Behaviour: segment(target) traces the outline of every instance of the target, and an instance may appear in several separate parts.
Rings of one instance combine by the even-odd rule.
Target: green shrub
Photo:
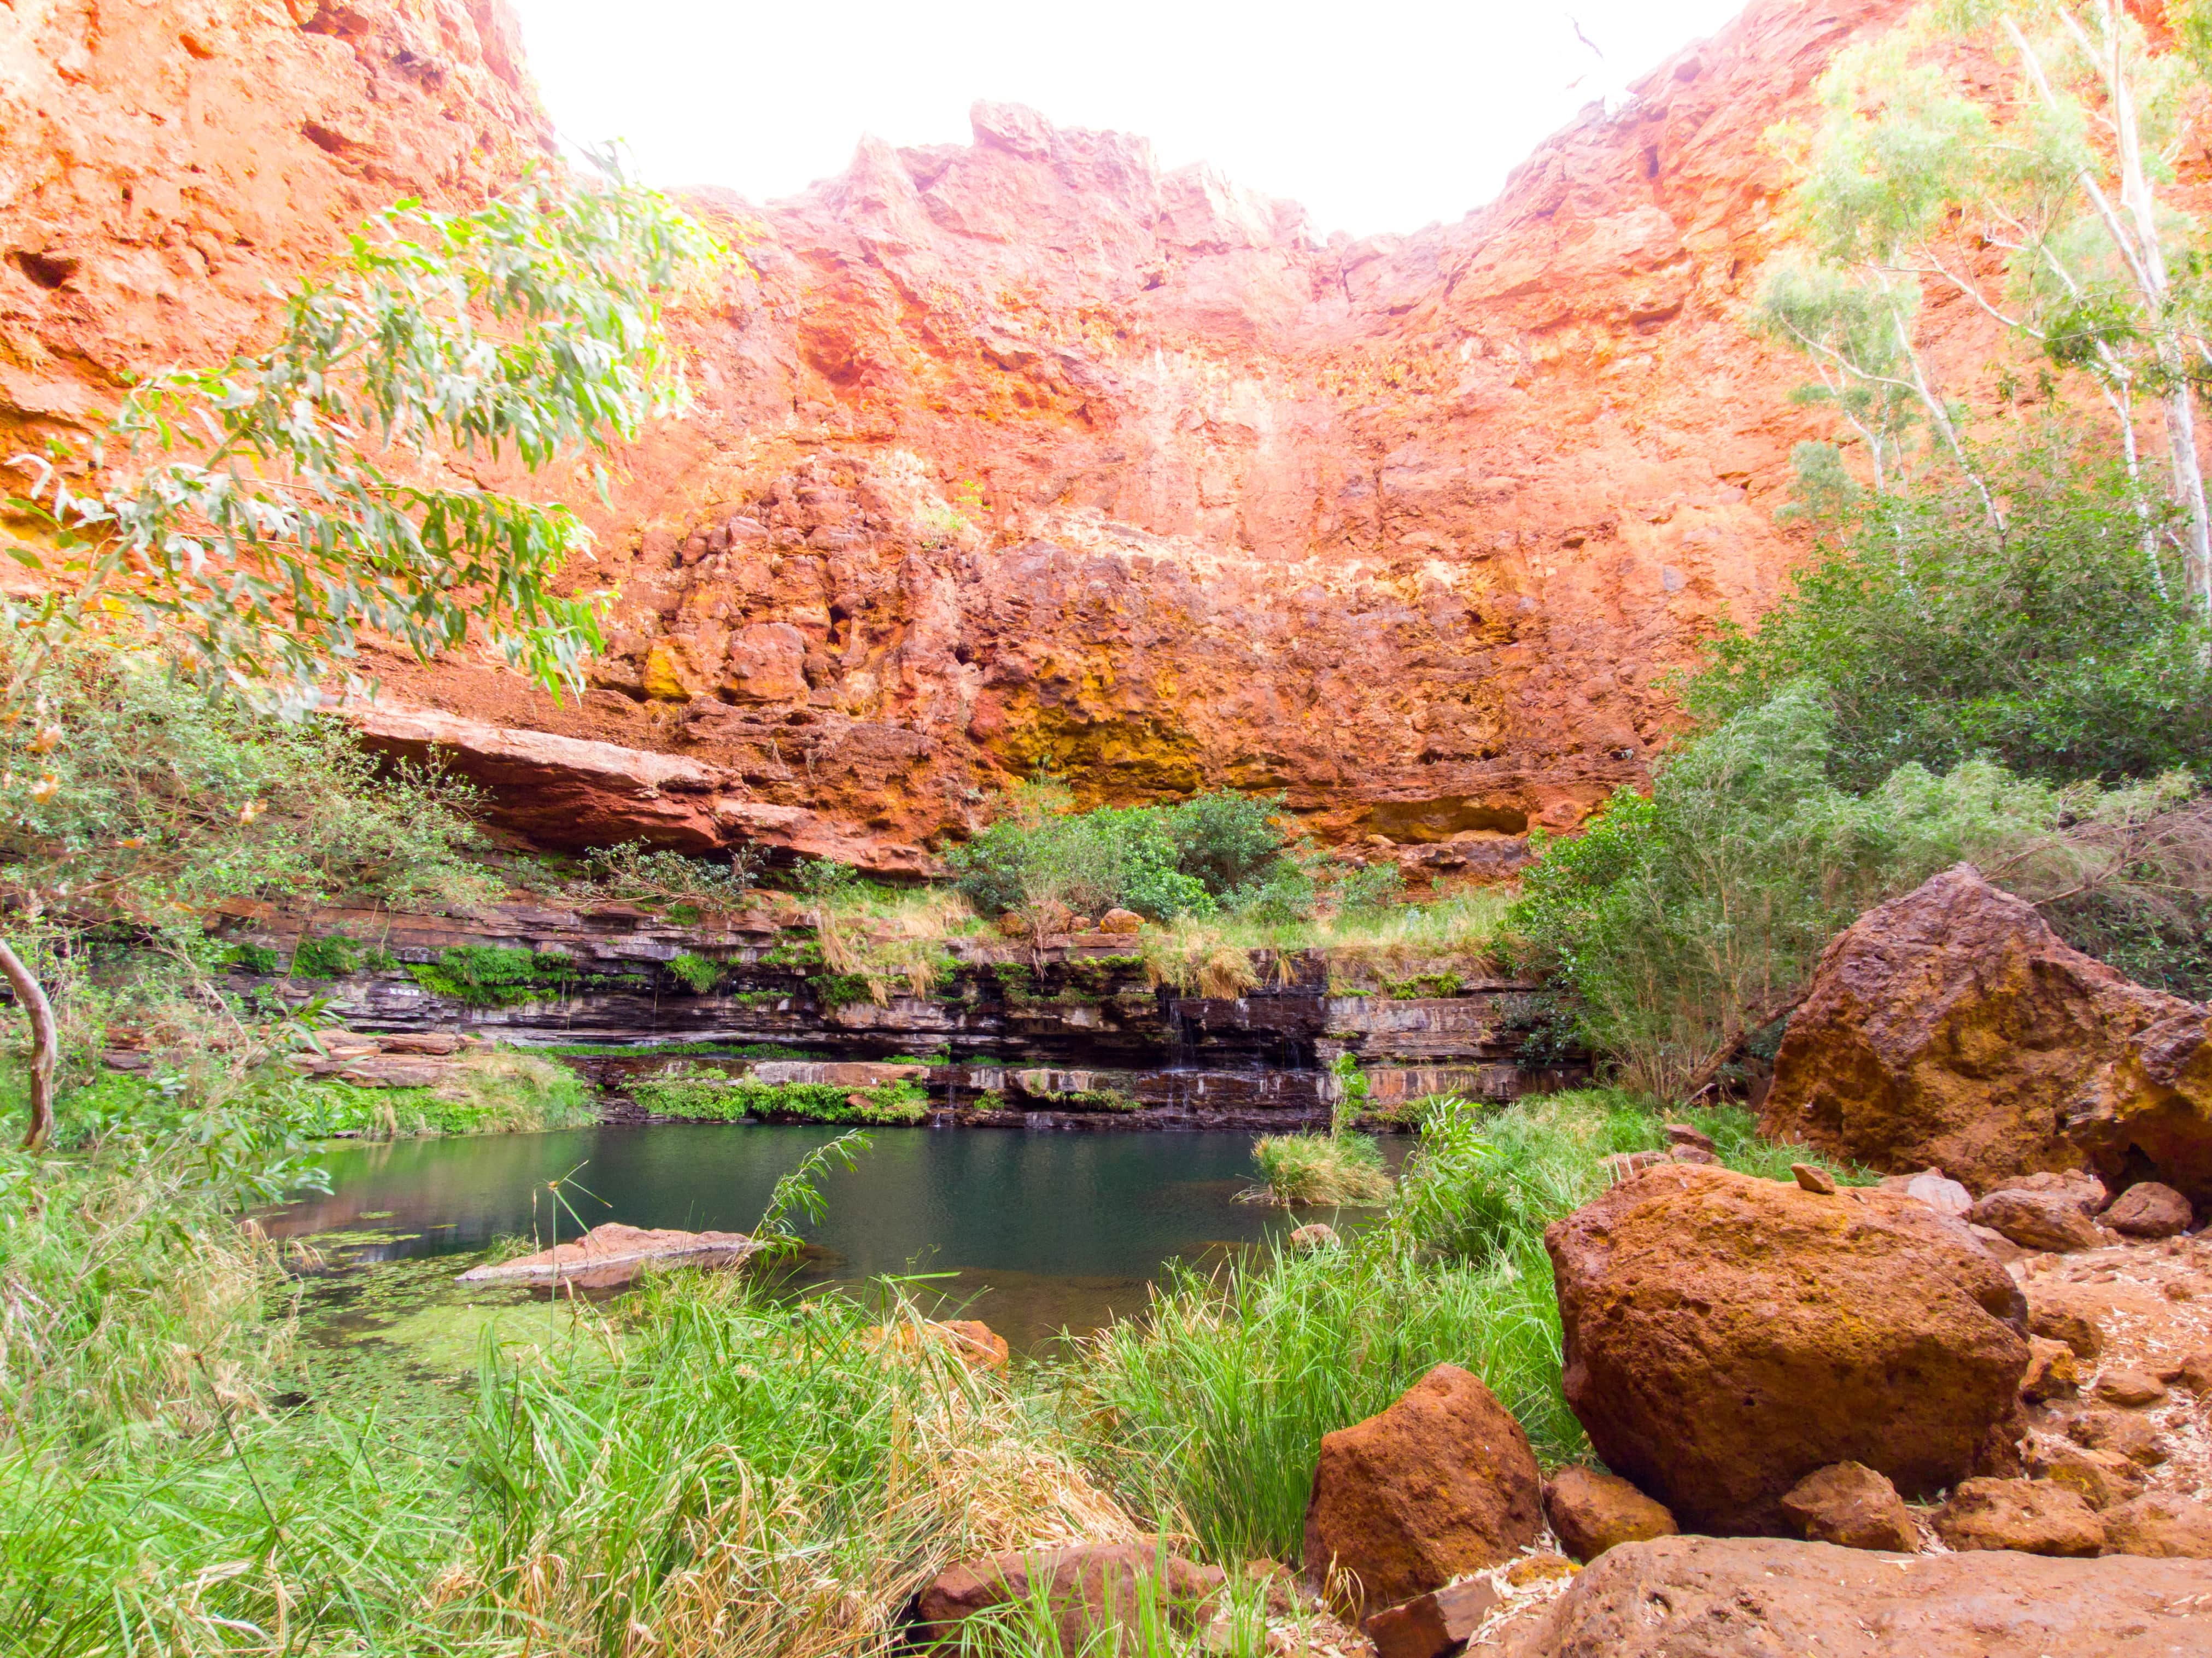
[[[153,931],[179,950],[206,951],[202,916],[232,898],[320,902],[365,896],[398,906],[468,901],[489,896],[494,888],[467,860],[478,844],[467,787],[438,772],[371,756],[341,720],[289,723],[258,714],[236,697],[210,696],[137,657],[78,647],[61,656],[29,689],[44,699],[44,714],[0,729],[0,759],[19,776],[51,776],[56,786],[45,799],[18,790],[0,827],[0,871],[9,883],[50,890],[65,882],[77,914]],[[34,755],[41,728],[57,744]],[[265,946],[240,946],[258,963]]]
[[[1638,1087],[1666,1097],[1792,1003],[1827,941],[1865,908],[1964,859],[1992,865],[2052,841],[2062,803],[2051,787],[1972,760],[1940,778],[1911,763],[1897,768],[1870,794],[1850,795],[1829,780],[1836,718],[1814,684],[1796,684],[1685,743],[1660,766],[1650,795],[1621,790],[1577,838],[1531,837],[1539,858],[1526,872],[1513,918],[1555,981],[1576,998],[1584,1034],[1592,1045],[1617,1057]]]
[[[430,993],[473,1007],[504,1007],[552,999],[571,993],[584,981],[575,960],[566,954],[502,946],[462,945],[446,948],[434,964],[416,964],[407,969],[410,976]]]
[[[229,945],[222,956],[222,965],[257,976],[272,976],[278,973],[283,964],[283,958],[273,947],[248,942]]]
[[[359,944],[343,932],[314,937],[301,937],[295,944],[289,971],[295,978],[328,979],[344,976],[356,971],[363,963],[364,953]]]
[[[679,954],[668,963],[669,971],[695,994],[704,995],[711,992],[720,981],[726,969],[723,963],[714,959],[694,952],[686,951]]]
[[[1979,452],[1975,458],[2007,506],[2002,529],[1993,525],[1972,486],[1954,474],[1887,495],[1850,491],[1825,519],[1823,548],[1753,630],[1725,629],[1684,692],[1686,706],[1712,725],[1759,707],[1808,677],[1833,717],[1823,764],[1832,781],[1856,793],[1873,791],[1908,762],[1940,773],[1978,757],[2051,782],[2142,778],[2179,768],[2212,776],[2212,673],[2204,653],[2205,620],[2191,617],[2177,559],[2143,556],[2139,503],[2158,532],[2170,511],[2139,501],[2116,468],[2088,458],[2062,428],[2051,427],[2017,450]]]
[[[1263,913],[1310,901],[1310,882],[1298,868],[1279,823],[1280,800],[1216,793],[1169,805],[1073,811],[1066,788],[1040,782],[1010,790],[1002,816],[947,856],[959,890],[985,916],[1054,901],[1093,918],[1118,905],[1159,921],[1183,915],[1206,917],[1238,902]]]
[[[866,1126],[912,1126],[927,1119],[927,1091],[911,1081],[897,1080],[860,1090],[828,1084],[772,1084],[732,1077],[708,1067],[678,1066],[658,1077],[632,1081],[628,1090],[639,1106],[653,1114],[697,1120],[726,1121],[775,1117],[830,1124]]]

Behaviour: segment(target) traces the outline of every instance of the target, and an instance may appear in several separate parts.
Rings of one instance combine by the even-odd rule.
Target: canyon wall
[[[1799,550],[1778,523],[1791,446],[1821,428],[1787,398],[1804,372],[1744,325],[1786,175],[1762,143],[1841,43],[1902,15],[1901,0],[1759,0],[1735,22],[1540,146],[1492,205],[1409,237],[1322,238],[1295,204],[1259,197],[1200,167],[1164,173],[1140,138],[1060,129],[1024,107],[978,105],[971,146],[898,149],[866,139],[845,174],[764,209],[707,188],[686,197],[742,253],[678,318],[700,402],[623,454],[611,507],[558,477],[599,536],[579,585],[616,587],[616,629],[585,697],[560,701],[477,659],[383,663],[384,702],[367,724],[391,748],[453,753],[495,791],[510,824],[555,845],[641,835],[696,851],[748,838],[904,870],[980,819],[1002,782],[1050,765],[1094,799],[1127,802],[1216,786],[1279,793],[1324,838],[1463,846],[1576,823],[1613,787],[1641,778],[1668,714],[1660,681],[1722,612],[1757,614]],[[132,366],[214,355],[253,337],[260,280],[302,267],[368,210],[408,191],[465,200],[507,179],[543,143],[544,124],[501,0],[360,0],[357,5],[0,1],[0,419],[21,428],[83,417]]]

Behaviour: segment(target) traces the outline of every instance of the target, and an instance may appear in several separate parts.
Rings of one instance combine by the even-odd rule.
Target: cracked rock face
[[[1667,713],[1656,683],[1719,610],[1761,610],[1798,550],[1777,524],[1793,443],[1820,434],[1787,397],[1804,372],[1745,329],[1784,176],[1759,135],[1802,106],[1810,80],[1838,46],[1902,15],[1902,0],[1766,1],[1650,76],[1624,109],[1591,114],[1541,144],[1496,202],[1455,224],[1355,243],[1201,169],[1161,170],[1141,138],[1054,128],[1030,110],[979,105],[971,144],[902,150],[864,142],[845,174],[766,209],[708,190],[689,199],[744,253],[678,317],[701,404],[623,455],[611,507],[566,474],[544,481],[577,502],[600,538],[579,583],[621,587],[615,636],[586,697],[560,702],[473,659],[380,665],[396,701],[490,726],[688,758],[714,768],[729,804],[814,815],[865,847],[909,847],[971,822],[988,791],[1048,759],[1116,801],[1219,786],[1278,792],[1326,839],[1383,837],[1438,872],[1508,867],[1531,824],[1571,825],[1616,785],[1638,779]],[[33,67],[0,90],[0,422],[33,430],[87,416],[147,361],[211,361],[252,340],[267,316],[258,283],[309,267],[346,226],[404,193],[463,203],[513,179],[544,125],[501,0],[162,1],[118,12],[74,0],[22,0],[0,15],[0,52]],[[1937,359],[1978,365],[1988,353],[1971,318],[1934,319]],[[657,834],[583,790],[580,835]],[[773,818],[726,815],[702,830],[723,842],[789,835]]]

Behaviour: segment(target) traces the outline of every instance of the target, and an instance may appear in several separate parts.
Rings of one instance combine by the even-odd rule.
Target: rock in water
[[[1618,1476],[1583,1467],[1566,1467],[1544,1488],[1545,1515],[1565,1551],[1577,1560],[1586,1563],[1620,1544],[1676,1534],[1679,1528],[1670,1511]]]
[[[1791,1019],[1760,1115],[1769,1135],[1806,1141],[1887,1172],[1937,1166],[1977,1191],[2029,1170],[2081,1168],[2090,1154],[2067,1133],[2060,1114],[2133,1035],[2188,1009],[2188,1003],[2141,987],[2061,941],[2030,904],[1990,885],[1971,865],[1960,865],[1863,915],[1825,951],[1807,997]],[[2110,1109],[2118,1116],[2156,1114],[2115,1082]]]
[[[1583,1570],[1552,1607],[1504,1649],[1508,1658],[2212,1658],[2212,1620],[2203,1615],[2212,1571],[2192,1561],[2124,1558],[2061,1559],[2021,1554],[1891,1555],[1792,1541],[1680,1537],[1616,1548]]]
[[[1316,1588],[1340,1576],[1344,1602],[1358,1616],[1443,1587],[1455,1576],[1507,1560],[1539,1534],[1542,1523],[1540,1475],[1521,1425],[1477,1377],[1455,1365],[1438,1365],[1381,1414],[1324,1436],[1305,1520],[1304,1567]]]
[[[1964,1481],[1932,1518],[1937,1534],[1954,1551],[2009,1551],[2058,1557],[2081,1557],[2098,1554],[2105,1544],[2105,1528],[2097,1514],[2075,1489],[2050,1481],[2004,1479],[1973,1479]]]
[[[1893,1484],[1878,1472],[1854,1461],[1822,1467],[1799,1482],[1782,1498],[1783,1513],[1801,1536],[1808,1540],[1858,1549],[1912,1552],[1919,1547],[1919,1535],[1909,1512]]]
[[[580,1239],[517,1259],[478,1266],[459,1275],[460,1282],[519,1281],[568,1284],[588,1289],[613,1288],[627,1283],[653,1265],[721,1266],[738,1264],[763,1247],[744,1235],[714,1231],[692,1232],[672,1229],[642,1229],[611,1222],[592,1230]]]
[[[2024,1304],[2008,1274],[1955,1225],[1911,1199],[1856,1189],[1825,1196],[1720,1169],[1672,1165],[1619,1187],[1547,1230],[1565,1330],[1565,1393],[1601,1458],[1668,1506],[1686,1528],[1725,1533],[1783,1532],[1782,1496],[1807,1475],[1833,1462],[1861,1461],[1914,1496],[1952,1484],[1999,1452],[2028,1360]]]
[[[962,1645],[961,1623],[981,1612],[1043,1602],[1066,1658],[1110,1646],[1116,1635],[1126,1639],[1139,1628],[1146,1585],[1171,1628],[1187,1634],[1196,1628],[1226,1581],[1221,1568],[1199,1565],[1167,1552],[1153,1540],[1134,1543],[1007,1552],[957,1564],[940,1573],[916,1596],[913,1636],[922,1643],[955,1650]]]

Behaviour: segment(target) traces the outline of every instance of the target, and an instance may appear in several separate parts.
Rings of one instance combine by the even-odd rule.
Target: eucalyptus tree
[[[477,211],[442,212],[405,200],[374,217],[330,265],[286,294],[274,343],[215,369],[175,368],[143,380],[88,439],[12,459],[27,484],[13,507],[35,530],[5,550],[35,574],[38,596],[5,600],[0,702],[9,769],[0,788],[40,799],[60,785],[40,758],[69,738],[36,694],[58,652],[85,638],[159,653],[202,686],[295,718],[360,686],[359,653],[371,641],[429,658],[477,635],[521,672],[554,689],[580,687],[581,660],[599,645],[604,593],[564,592],[562,573],[590,549],[589,532],[568,506],[485,487],[477,471],[590,458],[593,482],[604,491],[603,456],[653,417],[682,413],[690,393],[664,323],[668,301],[721,255],[717,241],[661,195],[613,178],[587,181],[566,175],[537,179]],[[50,1132],[55,1024],[40,984],[15,950],[0,940],[0,968],[33,1020],[31,1146]]]
[[[1814,359],[1828,397],[1860,430],[1877,490],[1895,489],[1908,471],[1904,436],[1915,419],[1927,427],[1930,444],[1973,481],[1986,514],[2002,530],[2002,506],[1978,476],[1960,431],[1960,410],[1937,384],[1917,328],[1923,298],[1949,289],[2047,361],[2045,370],[2080,370],[2107,405],[2131,488],[2144,490],[2140,423],[2154,410],[2176,514],[2140,511],[2138,544],[2162,592],[2166,585],[2163,524],[2177,523],[2181,579],[2199,616],[2212,615],[2212,519],[2197,447],[2195,392],[2212,371],[2201,314],[2200,226],[2172,199],[2176,161],[2205,99],[2207,57],[2188,11],[2178,33],[2156,40],[2115,0],[1938,0],[1895,31],[1838,54],[1817,85],[1818,121],[1771,135],[1804,164],[1789,217],[1796,247],[1767,279],[1759,319]],[[1970,72],[1983,62],[2000,68],[1994,85]]]

